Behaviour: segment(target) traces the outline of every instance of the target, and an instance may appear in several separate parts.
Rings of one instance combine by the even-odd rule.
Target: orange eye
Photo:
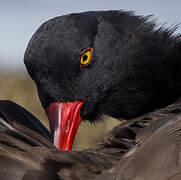
[[[80,66],[83,67],[81,66],[86,66],[91,62],[93,54],[93,48],[88,48],[84,50],[83,50],[80,55]]]

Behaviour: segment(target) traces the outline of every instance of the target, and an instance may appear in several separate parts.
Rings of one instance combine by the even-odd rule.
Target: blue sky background
[[[167,23],[169,27],[170,25],[181,23],[181,0],[116,0],[76,0],[72,1],[68,0],[0,0],[0,68],[14,71],[21,70],[25,70],[23,62],[23,58],[24,52],[28,42],[32,35],[41,24],[45,21],[53,17],[74,12],[79,12],[91,10],[110,10],[117,9],[134,10],[137,14],[148,15],[153,14],[155,18],[159,18],[158,19],[159,24]],[[181,33],[181,24],[177,31],[177,33]]]

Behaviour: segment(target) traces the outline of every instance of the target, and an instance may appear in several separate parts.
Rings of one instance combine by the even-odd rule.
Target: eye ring
[[[84,50],[80,53],[80,67],[84,67],[90,64],[91,61],[93,56],[93,48],[88,48]]]

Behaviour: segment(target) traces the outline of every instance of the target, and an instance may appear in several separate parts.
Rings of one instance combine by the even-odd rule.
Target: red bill
[[[52,103],[47,107],[45,111],[48,117],[50,125],[51,133],[54,140],[54,145],[60,150],[68,151],[72,149],[72,146],[79,126],[81,121],[80,112],[82,106],[84,102],[85,101],[77,101],[73,102],[69,102],[65,103],[57,102]]]

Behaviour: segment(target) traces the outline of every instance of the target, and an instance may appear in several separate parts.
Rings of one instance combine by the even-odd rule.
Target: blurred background
[[[80,0],[73,1],[67,0],[33,0],[29,1],[21,0],[0,0],[0,99],[7,99],[12,100],[26,108],[44,123],[47,128],[49,128],[47,119],[41,106],[38,98],[35,85],[26,72],[23,62],[23,55],[28,42],[33,34],[40,25],[45,21],[56,16],[58,16],[74,12],[78,12],[94,10],[117,10],[119,9],[135,11],[136,14],[147,15],[153,14],[159,24],[161,25],[165,23],[167,27],[181,23],[181,12],[180,14],[181,1],[177,0],[148,0],[150,1],[142,0],[99,0],[90,0],[92,1]],[[93,147],[99,140],[103,138],[106,133],[119,123],[119,122],[106,116],[105,123],[100,122],[94,125],[87,123],[82,123],[78,133],[74,147],[74,149],[81,149]],[[180,25],[175,33],[181,33],[181,25]]]

